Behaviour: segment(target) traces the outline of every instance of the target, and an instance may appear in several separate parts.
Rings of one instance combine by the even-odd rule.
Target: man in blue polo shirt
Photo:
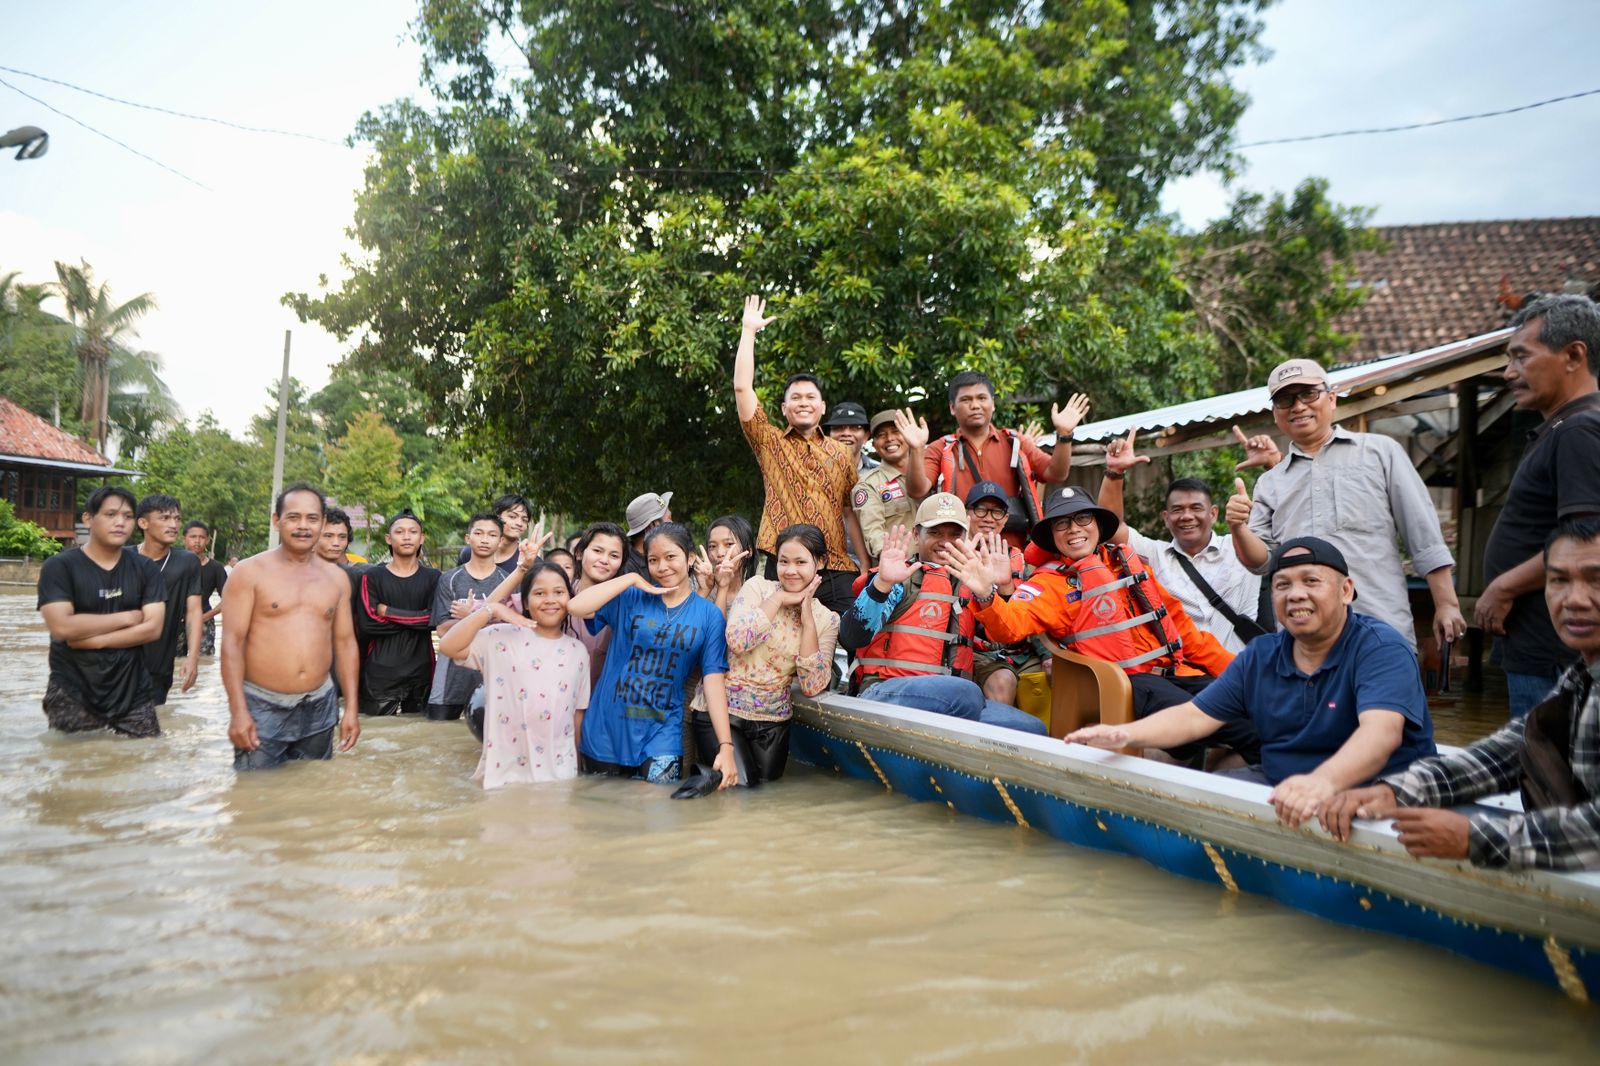
[[[1410,642],[1389,624],[1350,610],[1357,593],[1341,551],[1318,537],[1296,537],[1280,544],[1267,566],[1278,633],[1252,641],[1222,675],[1191,701],[1123,726],[1094,725],[1070,734],[1065,740],[1107,748],[1136,747],[1168,748],[1209,736],[1228,721],[1248,719],[1261,737],[1261,765],[1226,773],[1274,787],[1270,798],[1282,822],[1294,827],[1317,816],[1340,791],[1404,769],[1415,759],[1434,754],[1431,719]]]

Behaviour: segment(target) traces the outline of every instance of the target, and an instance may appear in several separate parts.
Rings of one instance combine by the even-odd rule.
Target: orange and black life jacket
[[[857,689],[873,682],[896,677],[935,675],[971,676],[973,663],[972,645],[976,622],[958,588],[953,587],[944,567],[923,568],[912,574],[903,584],[902,597],[880,631],[858,652],[856,675]]]
[[[1105,543],[1086,558],[1070,564],[1063,560],[1047,564],[1034,573],[1060,573],[1068,585],[1067,602],[1081,604],[1076,616],[1077,627],[1058,642],[1080,653],[1113,663],[1131,674],[1183,668],[1182,639],[1159,596],[1153,601],[1145,587],[1152,577],[1141,558],[1120,545]]]
[[[943,436],[938,478],[933,491],[955,493],[955,475],[958,465],[971,468],[973,483],[984,480],[969,447],[958,432]],[[1034,481],[1026,459],[1021,453],[1021,439],[1014,430],[1001,428],[999,432],[1011,443],[1010,467],[1017,476],[1019,494],[1025,493],[1031,502],[1031,508],[1027,501],[1023,503],[1024,515],[1031,526],[1043,513],[1039,486]]]

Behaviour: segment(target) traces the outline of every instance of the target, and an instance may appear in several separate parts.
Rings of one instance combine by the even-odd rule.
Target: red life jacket
[[[1074,629],[1058,642],[1079,653],[1113,663],[1129,674],[1157,671],[1168,672],[1183,668],[1182,640],[1160,596],[1152,597],[1145,586],[1152,578],[1142,559],[1119,544],[1103,543],[1094,554],[1069,565],[1064,559],[1038,568],[1033,577],[1046,573],[1059,573],[1069,586],[1066,603],[1079,603]]]
[[[999,429],[1000,433],[1010,442],[1012,450],[1010,467],[1017,476],[1019,491],[1027,491],[1033,498],[1033,515],[1043,514],[1039,487],[1033,480],[1027,461],[1020,453],[1020,439],[1014,430]],[[959,434],[947,434],[942,439],[939,473],[933,492],[955,492],[957,458],[964,452],[962,439]],[[975,467],[971,471],[974,483],[985,479]]]
[[[904,582],[902,598],[880,631],[857,655],[856,680],[859,688],[875,681],[898,677],[937,675],[971,676],[973,664],[972,643],[976,626],[974,612],[965,609],[965,600],[952,585],[946,569],[921,569]]]

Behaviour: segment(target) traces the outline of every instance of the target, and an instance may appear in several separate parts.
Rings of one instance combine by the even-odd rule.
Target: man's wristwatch
[[[1120,481],[1125,479],[1125,472],[1121,471],[1113,471],[1107,470],[1104,476],[1106,479]]]

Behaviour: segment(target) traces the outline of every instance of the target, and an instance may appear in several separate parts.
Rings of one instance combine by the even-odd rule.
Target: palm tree
[[[153,293],[141,294],[119,305],[113,302],[108,284],[94,282],[91,267],[84,260],[76,267],[57,261],[55,265],[58,277],[55,288],[65,304],[68,315],[76,330],[76,351],[84,375],[81,421],[94,427],[97,452],[105,453],[109,431],[110,363],[113,354],[123,340],[135,334],[134,322],[157,307]]]
[[[114,347],[108,363],[108,391],[107,412],[109,422],[117,428],[119,439],[119,457],[131,459],[140,455],[160,430],[179,424],[182,420],[181,408],[160,373],[163,368],[162,359],[156,352],[134,351],[119,346]]]

